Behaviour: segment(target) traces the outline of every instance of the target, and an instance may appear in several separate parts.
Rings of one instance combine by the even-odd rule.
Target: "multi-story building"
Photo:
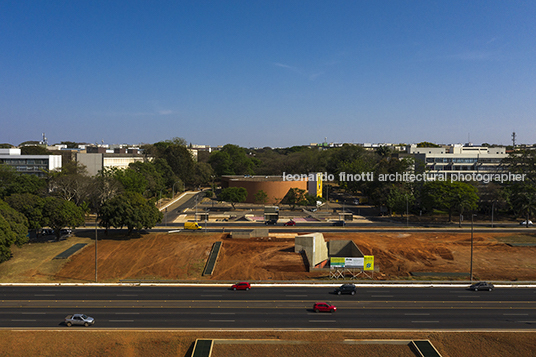
[[[478,174],[495,173],[499,171],[503,160],[508,156],[505,147],[486,147],[466,145],[452,145],[437,147],[417,147],[415,144],[407,146],[407,153],[413,156],[415,160],[416,171],[425,171],[431,174],[447,173],[450,174],[470,174],[474,173]]]
[[[18,172],[25,174],[31,174],[39,176],[45,176],[47,172],[62,168],[62,155],[21,155],[21,149],[15,148],[10,148],[8,149],[0,149],[0,164],[4,164],[13,167]]]

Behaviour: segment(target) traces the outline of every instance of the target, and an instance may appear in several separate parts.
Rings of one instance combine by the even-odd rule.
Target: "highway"
[[[461,329],[534,330],[536,326],[536,288],[497,288],[491,292],[485,291],[473,292],[461,287],[414,288],[392,287],[359,287],[356,296],[332,294],[334,287],[287,286],[273,287],[254,287],[249,291],[231,291],[228,286],[119,286],[113,287],[91,286],[0,286],[0,328],[64,328],[63,319],[67,314],[84,313],[97,319],[94,328],[187,329],[195,328],[218,329],[270,328],[281,329],[323,329],[332,328],[355,329],[412,329],[416,330]],[[324,301],[334,304],[339,309],[334,314],[312,312],[313,302]]]

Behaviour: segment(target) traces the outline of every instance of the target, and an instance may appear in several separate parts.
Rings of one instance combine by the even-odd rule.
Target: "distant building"
[[[503,160],[508,157],[505,147],[491,147],[464,145],[459,144],[436,147],[417,147],[415,144],[407,146],[407,154],[411,155],[415,158],[416,166],[416,171],[420,171],[424,170],[429,173],[470,174],[475,173],[479,174],[494,173],[499,171]]]
[[[62,165],[62,155],[21,155],[21,149],[15,148],[11,148],[9,149],[0,149],[0,164],[4,164],[13,167],[18,172],[25,174],[32,174],[38,176],[45,176],[46,173],[57,169],[61,169]]]

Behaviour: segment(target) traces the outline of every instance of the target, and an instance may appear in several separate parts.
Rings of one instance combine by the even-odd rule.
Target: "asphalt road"
[[[84,313],[96,318],[96,325],[90,328],[206,328],[215,329],[262,328],[315,329],[338,328],[365,329],[491,329],[534,330],[536,326],[536,289],[522,288],[497,288],[491,292],[485,291],[473,292],[461,287],[423,288],[375,287],[360,287],[356,296],[331,294],[333,287],[254,287],[249,291],[232,291],[227,286],[213,287],[155,287],[151,286],[131,287],[127,286],[111,287],[87,286],[33,286],[29,287],[1,286],[0,291],[0,328],[67,328],[62,321],[67,314]],[[312,311],[313,304],[318,301],[329,302],[337,306],[338,311],[334,313],[316,313]]]

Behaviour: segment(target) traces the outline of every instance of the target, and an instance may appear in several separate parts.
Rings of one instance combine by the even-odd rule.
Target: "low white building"
[[[21,155],[21,149],[15,148],[10,148],[8,149],[0,149],[0,164],[4,164],[13,167],[18,172],[25,174],[31,174],[39,176],[45,176],[46,173],[57,169],[61,169],[62,165],[62,155]]]
[[[508,157],[505,147],[488,147],[464,145],[459,144],[437,147],[418,147],[415,145],[408,145],[407,152],[415,158],[416,172],[424,170],[432,174],[437,173],[444,173],[455,174],[459,173],[466,174],[479,173],[481,174],[498,172],[504,159]]]

